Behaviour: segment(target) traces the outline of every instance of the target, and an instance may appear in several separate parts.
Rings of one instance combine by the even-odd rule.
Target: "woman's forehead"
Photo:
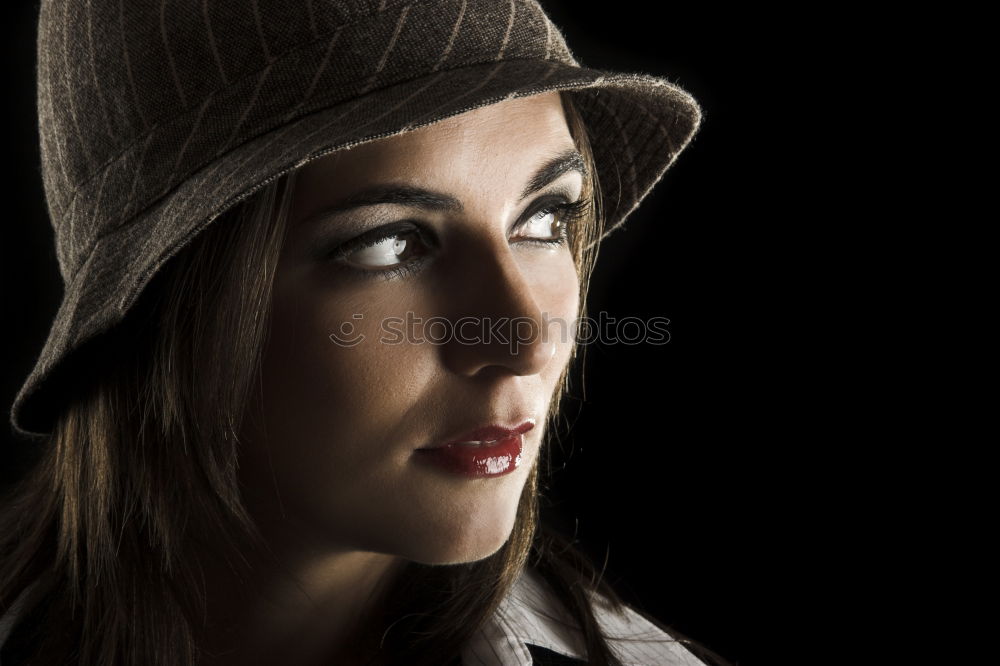
[[[473,165],[479,170],[491,171],[530,170],[543,157],[574,147],[558,92],[547,93],[509,100],[477,109],[401,134],[377,140],[339,151],[313,161],[302,167],[297,175],[297,188],[321,187],[326,192],[333,188],[349,190],[369,182],[372,178],[418,180],[432,176],[436,179],[452,177],[473,178],[468,168]]]

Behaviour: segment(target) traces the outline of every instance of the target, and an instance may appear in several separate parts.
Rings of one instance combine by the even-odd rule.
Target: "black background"
[[[591,67],[648,73],[668,78],[693,94],[706,112],[701,132],[631,218],[603,244],[588,309],[615,317],[668,317],[671,339],[665,346],[596,344],[586,347],[586,378],[577,377],[566,409],[573,426],[566,441],[565,468],[557,474],[550,517],[570,530],[627,600],[740,664],[770,663],[782,652],[790,611],[784,609],[789,574],[809,555],[797,537],[812,509],[796,497],[796,487],[810,483],[802,447],[816,445],[803,436],[811,402],[798,374],[801,324],[796,315],[807,292],[791,268],[795,261],[779,249],[790,240],[776,221],[777,202],[794,200],[789,174],[802,166],[784,161],[780,146],[799,140],[789,134],[801,77],[810,67],[802,42],[784,31],[778,18],[753,9],[695,11],[635,0],[590,4],[565,0],[541,0],[580,62]],[[61,287],[41,184],[34,93],[35,3],[8,4],[6,51],[9,177],[2,234],[3,308],[9,340],[3,348],[2,402],[7,409],[39,352],[59,302]],[[26,456],[4,427],[3,479],[13,478]]]

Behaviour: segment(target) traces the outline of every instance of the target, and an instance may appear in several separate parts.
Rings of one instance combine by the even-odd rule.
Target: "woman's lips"
[[[527,419],[515,427],[507,427],[497,424],[491,424],[478,427],[463,434],[452,438],[440,444],[428,446],[424,448],[438,448],[473,442],[489,442],[498,441],[504,438],[525,433],[534,427],[534,419]]]
[[[445,470],[459,475],[474,478],[502,476],[515,470],[522,463],[523,439],[522,435],[534,427],[534,420],[527,420],[520,425],[513,428],[496,425],[482,426],[439,445],[417,449],[417,459],[425,461]]]

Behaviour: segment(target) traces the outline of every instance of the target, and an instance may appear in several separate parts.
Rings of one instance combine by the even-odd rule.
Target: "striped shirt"
[[[461,654],[461,666],[530,666],[534,664],[586,664],[586,650],[581,632],[565,610],[553,600],[539,574],[528,567],[486,625],[476,632]],[[596,617],[613,651],[625,666],[705,666],[702,662],[672,637],[627,606],[622,615],[616,614],[599,600],[594,607]]]
[[[542,578],[532,569],[527,567],[488,622],[475,633],[467,643],[458,660],[451,662],[456,666],[554,666],[586,663],[586,650],[582,635],[568,614],[550,595]],[[599,601],[594,606],[596,616],[613,650],[624,666],[705,666],[677,641],[627,606],[623,615],[616,614]],[[26,603],[29,586],[0,618],[0,666],[3,666],[2,649]]]

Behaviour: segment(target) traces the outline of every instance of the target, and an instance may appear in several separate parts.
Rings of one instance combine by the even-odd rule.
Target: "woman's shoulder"
[[[582,633],[568,612],[553,596],[547,584],[538,572],[531,568],[526,568],[492,617],[468,642],[461,656],[462,666],[515,666],[577,664],[586,663],[586,649]],[[624,665],[704,666],[704,662],[700,661],[678,641],[630,607],[625,606],[619,614],[599,596],[593,595],[595,615],[612,649]]]

